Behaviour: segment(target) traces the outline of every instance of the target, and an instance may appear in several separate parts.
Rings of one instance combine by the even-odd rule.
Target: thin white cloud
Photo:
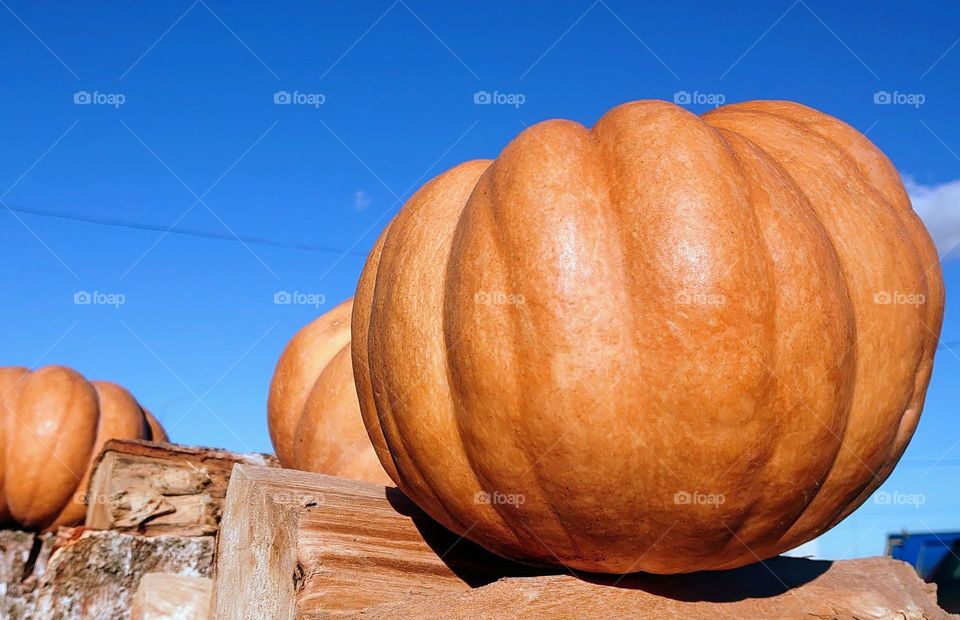
[[[917,182],[908,175],[904,175],[904,182],[916,212],[924,222],[936,245],[941,258],[955,258],[960,256],[960,179],[937,185],[925,185]]]
[[[372,198],[370,198],[364,190],[357,190],[354,195],[354,208],[359,211],[362,211],[369,207],[372,202]]]

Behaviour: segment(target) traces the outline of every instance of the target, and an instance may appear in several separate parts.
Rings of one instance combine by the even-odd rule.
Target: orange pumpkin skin
[[[268,427],[276,453],[284,467],[386,484],[390,482],[371,446],[359,410],[350,354],[350,318],[354,302],[350,298],[302,328],[290,341],[279,359],[271,385],[268,401]]]
[[[34,530],[46,530],[83,523],[86,511],[84,498],[91,473],[91,463],[108,439],[166,439],[166,435],[155,419],[143,410],[127,390],[111,382],[89,381],[74,370],[60,366],[48,366],[32,372],[20,367],[0,367],[0,509],[0,522]]]
[[[495,160],[463,163],[429,182],[410,199],[374,246],[358,284],[353,321],[354,366],[361,411],[384,466],[398,486],[443,525],[502,555],[530,563],[561,564],[586,571],[676,573],[741,566],[788,550],[825,532],[862,503],[889,474],[912,436],[920,415],[942,320],[944,295],[936,252],[889,160],[861,134],[837,119],[792,102],[758,101],[721,107],[700,117],[664,101],[638,101],[615,107],[590,130],[572,121],[546,121],[521,132]]]

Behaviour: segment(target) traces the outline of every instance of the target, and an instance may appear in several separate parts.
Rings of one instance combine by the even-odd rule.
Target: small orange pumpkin
[[[386,484],[390,482],[371,446],[360,415],[350,355],[350,322],[353,300],[349,299],[302,328],[290,341],[279,359],[271,385],[268,400],[268,428],[277,456],[284,467]]]
[[[116,384],[103,381],[88,381],[76,371],[62,366],[47,366],[35,371],[20,367],[0,367],[0,522],[36,530],[48,530],[83,523],[86,511],[84,498],[91,473],[91,464],[106,441],[115,438],[166,441],[167,437],[159,422],[147,411],[141,407],[128,391]]]
[[[371,251],[357,290],[353,323],[354,368],[362,413],[383,466],[402,490],[445,526],[506,557],[591,571],[673,573],[741,566],[788,550],[825,532],[862,503],[889,475],[913,434],[923,404],[943,315],[943,287],[935,248],[910,203],[895,167],[865,136],[833,117],[792,102],[756,101],[722,107],[701,116],[662,101],[637,101],[609,110],[591,130],[571,121],[546,121],[521,132],[495,160],[463,163],[430,181],[408,201]]]

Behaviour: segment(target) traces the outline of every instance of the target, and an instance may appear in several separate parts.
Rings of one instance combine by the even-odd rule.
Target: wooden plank
[[[206,620],[209,615],[210,595],[212,580],[206,577],[184,575],[157,572],[144,574],[141,579],[133,598],[130,615],[130,620]]]
[[[868,558],[833,562],[781,557],[763,563],[729,571],[667,576],[633,574],[623,579],[613,576],[590,576],[588,580],[566,575],[506,579],[468,592],[447,593],[397,604],[388,604],[364,611],[362,618],[372,620],[472,618],[498,620],[502,618],[536,619],[549,618],[580,620],[615,618],[675,618],[712,620],[754,618],[810,620],[815,619],[861,620],[870,619],[935,620],[953,617],[937,606],[933,586],[923,583],[909,564],[888,558]]]
[[[215,534],[218,528],[230,473],[235,463],[266,466],[278,466],[275,456],[256,454],[238,454],[222,450],[136,440],[112,440],[107,442],[96,460],[89,490],[85,498],[87,505],[86,526],[92,529],[130,531],[146,535],[169,534],[188,536]]]
[[[395,488],[299,471],[237,465],[231,478],[220,531],[212,603],[214,619],[279,618],[348,614],[387,602],[399,602],[445,592],[462,592],[509,575],[533,575],[540,571],[503,560],[438,525]]]

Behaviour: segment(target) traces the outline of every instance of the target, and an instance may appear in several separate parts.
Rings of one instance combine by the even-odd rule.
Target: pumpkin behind
[[[144,411],[128,391],[112,382],[88,381],[76,371],[62,366],[48,366],[32,372],[20,367],[0,367],[0,522],[8,522],[27,529],[44,530],[82,523],[86,512],[84,497],[91,472],[90,465],[108,439],[143,439],[166,440],[166,434],[152,415]]]
[[[367,436],[359,409],[352,368],[350,340],[350,320],[354,301],[350,298],[302,328],[290,341],[279,359],[271,385],[268,401],[268,427],[276,453],[284,467],[380,483],[389,483],[389,478],[380,465]]]

